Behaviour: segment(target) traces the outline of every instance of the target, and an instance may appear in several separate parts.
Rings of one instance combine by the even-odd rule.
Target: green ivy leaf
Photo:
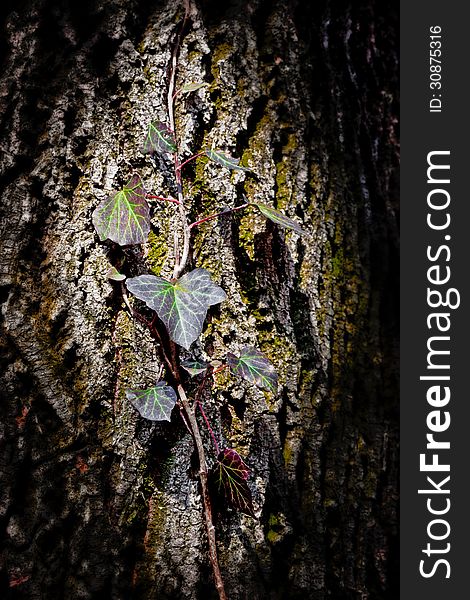
[[[237,159],[225,154],[218,150],[205,150],[205,154],[213,161],[220,165],[232,170],[251,171],[249,168],[239,165],[240,159]]]
[[[241,351],[239,358],[232,353],[228,353],[226,359],[229,367],[232,373],[250,382],[263,389],[273,392],[277,392],[278,376],[271,362],[257,349],[250,347],[244,347]]]
[[[93,223],[101,241],[109,239],[122,246],[129,245],[134,245],[146,242],[150,231],[150,219],[149,206],[145,197],[145,191],[140,177],[136,173],[122,190],[102,201],[94,211],[92,217]]]
[[[126,280],[127,289],[138,298],[144,301],[150,308],[154,310],[166,326],[172,340],[188,350],[191,345],[201,334],[208,307],[226,300],[226,295],[222,288],[213,283],[209,274],[205,269],[199,268],[184,275],[179,279],[173,282],[151,275],[143,275]]]
[[[207,83],[189,82],[191,83],[184,84],[180,90],[182,93],[186,93],[196,91],[199,89],[208,85]]]
[[[122,281],[126,279],[125,275],[120,273],[114,266],[113,266],[108,269],[106,276],[108,280],[109,279],[115,281]]]
[[[284,228],[288,228],[293,230],[302,236],[305,232],[297,223],[280,212],[264,204],[260,203],[253,203],[260,211],[265,217]]]
[[[126,396],[133,406],[137,409],[141,416],[152,421],[160,421],[165,420],[170,421],[171,417],[171,413],[177,401],[177,395],[173,388],[167,385],[165,381],[159,381],[155,387],[142,390],[126,390]]]
[[[231,449],[224,449],[218,456],[215,464],[209,476],[209,481],[211,489],[225,500],[229,506],[241,512],[250,516],[255,517],[251,492],[247,484],[247,480],[250,474],[250,470],[235,450]]]
[[[200,374],[206,371],[209,365],[208,363],[194,359],[189,359],[181,362],[181,366],[192,376]]]
[[[177,150],[174,132],[164,123],[160,122],[154,122],[150,123],[147,135],[143,145],[142,152],[145,154],[159,153],[166,152],[173,153]]]

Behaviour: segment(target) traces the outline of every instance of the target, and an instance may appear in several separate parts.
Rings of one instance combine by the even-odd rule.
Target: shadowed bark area
[[[190,264],[208,269],[229,296],[226,302],[210,309],[205,329],[192,354],[217,360],[247,344],[261,349],[279,372],[280,390],[276,396],[220,374],[204,404],[220,443],[238,451],[252,471],[250,482],[257,519],[224,510],[217,521],[219,559],[229,599],[390,599],[398,597],[397,537],[398,477],[398,140],[398,20],[396,3],[337,1],[204,0],[193,4],[180,55],[177,81],[204,81],[208,85],[178,102],[176,121],[183,159],[212,144],[243,160],[256,173],[230,172],[200,157],[185,169],[185,188],[191,220],[242,202],[242,194],[280,209],[310,234],[302,237],[278,228],[252,209],[206,223],[193,230]],[[139,171],[149,192],[175,195],[169,160],[147,158],[139,151],[150,119],[166,120],[167,67],[184,7],[175,1],[89,0],[61,2],[35,0],[2,5],[0,108],[0,224],[1,380],[0,427],[0,589],[2,597],[14,599],[204,599],[216,597],[209,564],[192,440],[175,409],[171,424],[144,422],[126,400],[124,390],[153,384],[160,368],[158,352],[148,331],[129,316],[119,284],[107,280],[106,273],[112,263],[130,277],[145,272],[171,277],[174,229],[180,226],[174,205],[156,206],[148,245],[123,250],[98,240],[90,216],[99,202]],[[207,455],[214,461],[209,434],[204,433]]]

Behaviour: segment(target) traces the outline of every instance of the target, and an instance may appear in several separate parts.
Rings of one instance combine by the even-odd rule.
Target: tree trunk
[[[252,472],[249,480],[257,518],[223,510],[216,526],[220,563],[229,599],[384,599],[397,597],[398,364],[397,101],[397,4],[376,1],[202,1],[195,3],[182,41],[177,80],[208,83],[195,93],[180,97],[176,118],[183,157],[213,144],[242,159],[256,174],[229,171],[200,158],[185,171],[192,220],[242,201],[242,194],[278,208],[308,231],[303,237],[279,228],[253,210],[207,222],[193,231],[191,265],[207,268],[228,294],[228,300],[211,311],[196,355],[217,358],[246,344],[257,347],[276,365],[281,385],[276,396],[221,374],[204,406],[219,439],[242,455]],[[184,8],[178,1],[140,2],[135,0],[67,1],[37,0],[3,8],[1,104],[1,367],[0,596],[17,599],[215,598],[191,438],[175,409],[172,422],[152,424],[140,417],[125,398],[125,389],[155,383],[159,369],[158,352],[148,330],[129,316],[119,284],[106,280],[108,267],[125,257],[125,274],[172,274],[173,232],[179,221],[173,205],[155,207],[153,233],[142,251],[99,242],[90,215],[101,199],[122,185],[136,169],[154,194],[173,194],[168,160],[151,161],[139,151],[150,119],[165,120],[169,59]],[[204,433],[211,462],[210,436]]]

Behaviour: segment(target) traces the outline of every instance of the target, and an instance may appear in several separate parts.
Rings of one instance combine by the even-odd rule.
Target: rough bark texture
[[[214,143],[250,165],[258,176],[229,172],[200,158],[186,173],[192,218],[241,202],[241,193],[278,207],[312,234],[300,239],[250,212],[202,225],[193,238],[192,264],[209,268],[230,299],[212,311],[196,354],[218,358],[244,344],[257,346],[274,362],[282,382],[277,397],[221,376],[206,406],[218,436],[242,455],[253,472],[250,482],[258,519],[227,512],[217,522],[219,556],[229,598],[385,599],[398,597],[397,558],[397,315],[397,6],[380,0],[338,1],[205,0],[192,7],[191,22],[181,48],[178,81],[206,81],[209,85],[180,102],[176,119],[184,156]],[[171,424],[148,424],[125,401],[125,388],[153,383],[160,364],[149,332],[129,317],[118,285],[107,282],[105,273],[121,252],[97,240],[90,217],[98,202],[137,169],[153,193],[173,193],[170,163],[159,160],[155,169],[139,150],[148,121],[156,117],[164,120],[167,65],[183,6],[176,2],[38,0],[2,6],[0,105],[1,109],[1,369],[0,594],[5,598],[51,599],[214,598],[191,439],[176,413]],[[125,250],[127,275],[151,271],[165,276],[172,271],[172,231],[179,221],[173,205],[155,209],[154,232],[144,250]]]

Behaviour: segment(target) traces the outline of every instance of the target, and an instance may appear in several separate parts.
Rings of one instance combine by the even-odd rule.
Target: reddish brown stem
[[[220,451],[218,443],[215,437],[215,435],[208,419],[203,407],[201,398],[205,388],[207,381],[209,377],[212,373],[212,367],[209,366],[206,371],[195,398],[195,406],[199,408],[204,419],[207,428],[209,432],[213,442],[216,453],[217,457]]]
[[[179,409],[181,418],[188,432],[192,435],[192,431],[190,427],[187,419],[186,414],[180,401],[179,400],[178,405]]]
[[[200,152],[192,156],[186,160],[182,163],[177,166],[177,168],[180,172],[183,167],[184,166],[190,162],[198,158],[199,157],[204,155],[204,152]]]
[[[173,365],[166,353],[162,341],[161,337],[156,326],[157,320],[157,314],[155,313],[151,321],[149,321],[130,304],[124,284],[121,283],[122,294],[124,302],[129,310],[132,316],[138,320],[149,329],[149,331],[152,336],[157,342],[163,359],[172,375],[175,376],[175,372],[173,368]]]
[[[220,449],[216,438],[214,433],[207,416],[205,412],[201,401],[199,399],[196,403],[196,406],[200,408],[199,409],[202,415],[213,442],[215,450],[216,450],[216,456],[218,456],[220,452]]]
[[[212,516],[212,509],[209,492],[208,479],[208,472],[203,443],[193,408],[192,408],[181,384],[178,384],[177,391],[190,425],[199,460],[199,478],[200,478],[206,528],[208,538],[209,554],[214,576],[215,583],[219,596],[220,600],[227,600],[217,555],[217,550],[215,532]]]
[[[184,389],[180,383],[179,374],[174,348],[172,348],[172,372],[177,383],[177,390],[179,398],[185,412],[197,452],[199,461],[199,476],[201,484],[204,517],[208,539],[209,555],[214,577],[215,584],[219,595],[219,600],[227,600],[217,555],[215,530],[212,518],[212,510],[209,493],[208,480],[208,473],[203,444],[198,424],[196,419],[194,407],[190,405]],[[183,248],[181,257],[180,253],[178,236],[176,230],[174,240],[175,262],[173,273],[173,279],[177,279],[184,270],[189,257],[190,243],[190,231],[187,220],[187,216],[184,204],[183,185],[181,175],[181,167],[179,163],[178,140],[176,139],[177,149],[174,154],[174,170],[179,212],[183,228]],[[167,99],[169,123],[171,129],[175,131],[175,86],[177,66],[177,62],[183,31],[190,12],[190,0],[184,0],[185,12],[183,22],[177,36],[171,58],[170,76]]]
[[[189,225],[189,229],[193,228],[199,225],[204,222],[211,220],[215,218],[233,213],[244,209],[251,205],[250,203],[246,203],[240,206],[213,214],[203,218],[194,222]]]
[[[220,372],[229,366],[227,364],[223,364],[219,366],[213,371],[213,374],[216,374]]]

